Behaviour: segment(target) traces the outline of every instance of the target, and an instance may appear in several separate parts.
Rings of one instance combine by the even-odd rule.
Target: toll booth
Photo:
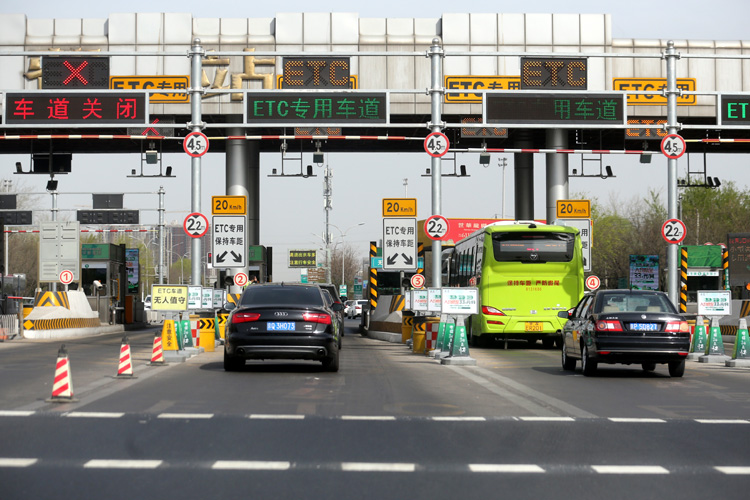
[[[135,295],[128,295],[126,259],[126,249],[124,244],[83,244],[81,251],[81,285],[92,309],[98,312],[100,320],[105,323],[125,323],[126,302],[131,301],[130,307],[134,307],[135,301]],[[97,286],[94,282],[98,282],[101,286]],[[131,316],[130,323],[135,319]]]
[[[722,262],[722,256],[723,250],[721,246],[717,245],[685,245],[680,247],[680,250],[687,249],[687,304],[697,303],[697,292],[701,290],[724,290],[724,272]]]

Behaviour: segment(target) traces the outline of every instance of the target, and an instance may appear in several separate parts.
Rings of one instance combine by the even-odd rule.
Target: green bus
[[[454,248],[447,250],[450,254],[445,271],[448,278],[444,286],[459,287],[477,286],[479,294],[479,314],[471,316],[466,325],[470,344],[476,346],[489,346],[493,340],[524,339],[532,343],[541,340],[546,349],[558,344],[565,320],[558,317],[558,311],[572,309],[584,295],[584,275],[581,239],[577,229],[572,227],[549,225],[533,221],[502,221],[487,226],[473,233],[457,243]]]

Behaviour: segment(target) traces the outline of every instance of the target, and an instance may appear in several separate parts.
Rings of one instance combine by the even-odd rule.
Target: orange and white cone
[[[123,337],[120,351],[119,364],[118,369],[117,378],[134,378],[131,354],[128,337]]]
[[[152,355],[150,363],[152,365],[164,365],[165,361],[163,355],[162,345],[161,334],[157,332],[154,337]]]
[[[78,401],[73,398],[73,390],[71,373],[68,358],[68,354],[63,343],[58,352],[55,374],[53,383],[52,396],[47,402],[66,403]]]

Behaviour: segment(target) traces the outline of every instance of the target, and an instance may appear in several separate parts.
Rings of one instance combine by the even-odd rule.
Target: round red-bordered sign
[[[185,219],[183,225],[184,230],[187,235],[193,238],[199,238],[207,233],[209,226],[206,216],[200,213],[190,213]]]
[[[414,274],[410,279],[410,283],[413,289],[414,288],[415,288],[419,289],[423,287],[425,283],[425,277],[421,274]]]
[[[209,141],[206,135],[200,132],[190,132],[185,138],[183,142],[183,148],[186,153],[192,157],[200,157],[206,154],[209,148]]]
[[[240,272],[234,275],[234,284],[241,287],[247,284],[248,282],[248,275],[242,272]]]
[[[587,277],[585,282],[586,286],[589,290],[593,291],[597,290],[600,286],[601,283],[599,278],[595,275],[590,275],[592,276]]]
[[[442,240],[447,236],[449,229],[449,221],[444,217],[440,215],[434,215],[426,219],[424,225],[424,232],[431,240]]]
[[[677,134],[669,134],[662,139],[661,144],[661,151],[668,159],[678,159],[686,152],[686,144],[683,138]]]
[[[674,244],[679,244],[685,239],[686,233],[686,226],[684,222],[679,219],[669,219],[663,224],[661,232],[663,238],[667,243]]]
[[[445,134],[438,132],[433,132],[426,137],[424,143],[424,149],[431,157],[442,157],[448,152],[450,145],[449,140]]]
[[[73,280],[74,276],[72,271],[68,270],[64,270],[60,272],[59,277],[60,282],[66,285],[70,284]]]

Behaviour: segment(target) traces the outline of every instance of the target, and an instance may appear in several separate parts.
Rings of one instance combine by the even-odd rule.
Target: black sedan
[[[687,322],[678,312],[666,294],[662,292],[639,290],[601,290],[585,296],[573,310],[560,312],[559,316],[568,320],[563,329],[562,364],[565,370],[575,370],[577,359],[581,360],[583,375],[594,376],[599,363],[640,364],[645,371],[653,371],[657,364],[667,364],[669,373],[672,377],[682,377],[685,369],[685,362],[689,349],[690,335]]]
[[[225,330],[224,367],[226,371],[236,371],[243,368],[247,359],[297,359],[321,361],[325,370],[337,372],[339,368],[339,353],[341,345],[341,335],[339,323],[335,318],[343,306],[339,303],[328,306],[321,289],[314,285],[292,284],[268,284],[249,286],[242,294],[239,305],[235,308],[229,303],[224,306],[230,311]]]

